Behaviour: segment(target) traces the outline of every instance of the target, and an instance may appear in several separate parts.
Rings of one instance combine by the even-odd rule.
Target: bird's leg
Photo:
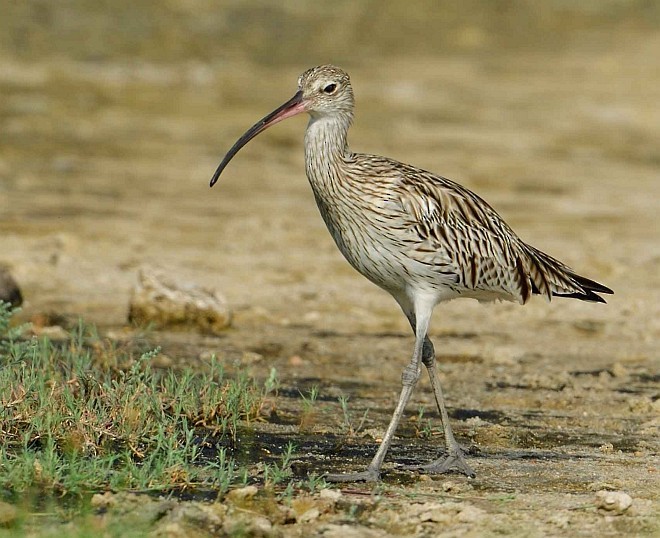
[[[374,482],[380,480],[380,470],[397,428],[421,372],[421,362],[424,339],[420,337],[416,337],[414,352],[411,361],[404,369],[402,375],[402,388],[399,400],[383,439],[373,459],[365,471],[357,473],[341,474],[328,474],[324,475],[325,480],[331,482],[350,482],[359,481]],[[426,334],[427,318],[425,322],[426,326],[417,334]]]
[[[466,461],[463,450],[455,439],[444,402],[436,361],[434,347],[427,334],[423,341],[422,360],[427,369],[438,410],[440,414],[445,437],[447,455],[439,458],[427,464],[405,466],[404,468],[412,469],[434,474],[438,474],[450,472],[458,472],[472,478],[476,476],[474,471]],[[414,331],[416,331],[416,322],[414,314],[408,314],[407,316]]]
[[[466,461],[463,450],[455,439],[444,402],[433,346],[430,340],[426,336],[424,344],[424,351],[422,360],[427,369],[437,406],[440,413],[445,436],[447,455],[433,461],[428,464],[414,467],[416,469],[430,473],[435,473],[458,472],[472,478],[476,476],[474,471]]]

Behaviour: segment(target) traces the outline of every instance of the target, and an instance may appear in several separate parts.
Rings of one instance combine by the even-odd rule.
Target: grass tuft
[[[109,490],[171,491],[193,487],[216,489],[221,495],[234,483],[245,480],[246,473],[238,470],[223,448],[212,445],[210,440],[226,437],[235,440],[238,424],[258,419],[266,395],[276,384],[274,371],[262,388],[243,374],[228,380],[219,361],[213,359],[207,372],[156,370],[150,366],[159,349],[136,356],[99,338],[95,330],[80,323],[71,333],[68,341],[55,343],[46,338],[24,338],[22,328],[11,328],[12,309],[5,303],[0,303],[0,435],[4,439],[0,451],[0,489],[12,495],[26,492],[73,495]]]

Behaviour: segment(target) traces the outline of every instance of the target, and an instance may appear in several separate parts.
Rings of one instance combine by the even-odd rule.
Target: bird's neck
[[[339,180],[341,165],[350,154],[347,141],[347,132],[351,122],[350,116],[322,116],[316,117],[312,116],[307,127],[305,138],[305,159],[308,177],[313,186]]]

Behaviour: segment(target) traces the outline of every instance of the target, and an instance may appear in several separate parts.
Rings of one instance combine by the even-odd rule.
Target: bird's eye
[[[332,94],[336,91],[337,87],[338,86],[334,83],[330,83],[324,87],[322,91],[327,94]]]

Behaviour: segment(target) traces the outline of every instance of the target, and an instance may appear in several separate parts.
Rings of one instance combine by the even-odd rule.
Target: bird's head
[[[346,72],[337,67],[330,65],[324,65],[309,69],[300,76],[298,82],[299,91],[302,93],[301,97],[305,110],[314,117],[321,116],[333,116],[340,115],[352,118],[354,103],[354,98],[349,76]]]
[[[298,91],[291,99],[263,118],[242,135],[225,156],[211,179],[210,185],[213,186],[226,166],[236,153],[254,137],[276,123],[306,111],[315,119],[331,117],[342,119],[348,126],[352,120],[354,102],[353,93],[348,74],[339,68],[331,65],[323,65],[306,70],[298,79]]]

